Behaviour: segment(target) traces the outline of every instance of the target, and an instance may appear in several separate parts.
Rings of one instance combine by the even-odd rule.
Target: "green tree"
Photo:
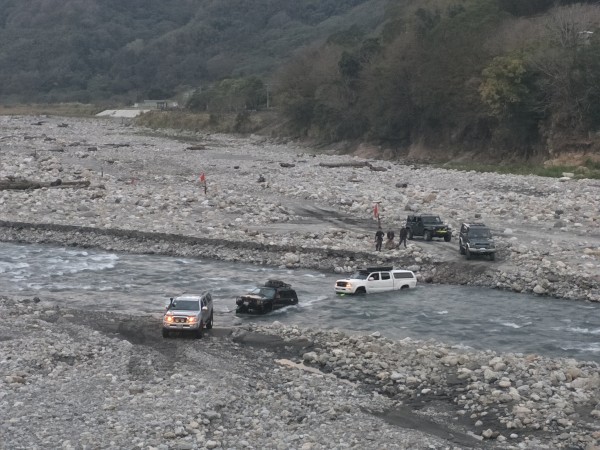
[[[526,71],[525,63],[523,59],[517,56],[501,56],[493,59],[490,63],[483,71],[483,80],[479,89],[483,102],[488,106],[492,114],[499,118],[504,118],[510,116],[518,109],[524,106],[530,93],[529,89],[524,82]]]

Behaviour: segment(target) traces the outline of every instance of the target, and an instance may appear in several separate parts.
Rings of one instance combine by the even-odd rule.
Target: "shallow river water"
[[[416,289],[363,296],[336,296],[333,291],[336,275],[301,269],[297,270],[218,261],[149,255],[120,254],[86,249],[0,243],[0,291],[3,295],[34,296],[63,303],[67,307],[130,312],[161,313],[169,297],[185,292],[191,293],[209,290],[215,300],[215,326],[229,326],[246,321],[269,322],[277,320],[283,323],[328,329],[341,329],[367,333],[377,331],[389,338],[431,339],[472,348],[571,357],[579,359],[600,361],[600,304],[562,300],[473,287],[418,284]],[[299,305],[279,310],[265,316],[235,316],[235,296],[268,279],[280,279],[292,284],[299,296]]]

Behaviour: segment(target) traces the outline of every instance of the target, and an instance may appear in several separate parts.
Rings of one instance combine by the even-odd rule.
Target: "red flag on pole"
[[[379,217],[379,208],[378,203],[375,203],[373,210],[373,213],[374,217],[378,219]]]
[[[201,183],[207,182],[206,181],[205,173],[203,171],[200,175],[199,179]]]

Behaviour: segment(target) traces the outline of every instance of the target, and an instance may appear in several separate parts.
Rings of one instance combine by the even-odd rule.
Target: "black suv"
[[[419,215],[409,215],[406,222],[407,234],[408,239],[413,239],[414,236],[422,236],[427,241],[431,241],[433,237],[442,238],[448,243],[451,239],[452,233],[451,228],[442,221],[438,215],[428,214],[421,214]]]
[[[248,293],[236,298],[236,313],[243,313],[252,312],[265,313],[284,306],[293,305],[298,304],[298,298],[296,292],[291,287],[291,285],[278,280],[268,280],[264,285],[257,287]]]
[[[461,255],[466,255],[466,259],[471,259],[472,255],[478,254],[483,255],[488,255],[490,260],[494,260],[496,250],[494,241],[490,230],[484,223],[462,223],[461,226],[459,236],[459,251]]]

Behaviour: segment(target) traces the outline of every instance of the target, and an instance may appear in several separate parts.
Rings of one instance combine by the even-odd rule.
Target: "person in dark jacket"
[[[398,245],[399,248],[404,242],[404,245],[405,249],[407,245],[406,243],[408,231],[406,227],[402,227],[400,230],[400,239]]]
[[[381,228],[382,227],[379,227],[375,235],[376,251],[381,251],[382,243],[383,243],[384,233]]]

